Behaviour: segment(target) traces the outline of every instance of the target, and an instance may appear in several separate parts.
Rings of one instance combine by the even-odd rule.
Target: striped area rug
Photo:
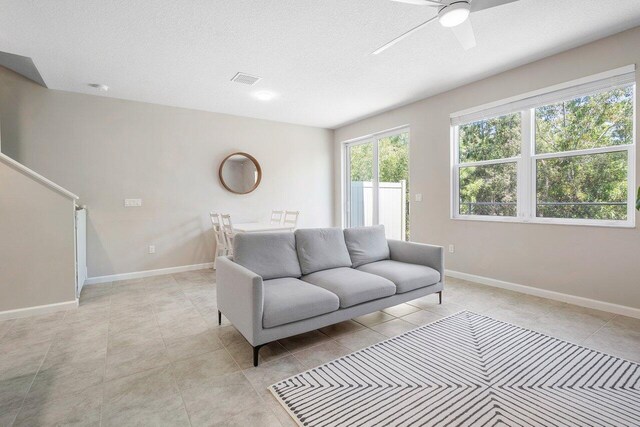
[[[272,392],[299,425],[310,426],[640,426],[640,365],[487,317],[465,311],[408,332],[284,380],[269,387]]]

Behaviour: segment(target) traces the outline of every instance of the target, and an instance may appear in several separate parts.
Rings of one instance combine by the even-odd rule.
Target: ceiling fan
[[[499,6],[513,2],[518,0],[390,0],[397,2],[438,8],[438,12],[435,16],[416,26],[372,52],[373,55],[377,55],[417,31],[423,28],[431,22],[437,19],[443,27],[451,28],[454,34],[465,50],[472,48],[476,45],[475,36],[470,22],[468,18],[471,13]]]

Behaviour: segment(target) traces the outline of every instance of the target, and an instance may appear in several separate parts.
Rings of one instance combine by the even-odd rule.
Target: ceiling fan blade
[[[389,42],[383,45],[372,52],[372,55],[376,55],[380,53],[399,42],[412,34],[417,31],[423,28],[428,24],[433,21],[438,17],[436,15],[428,20],[416,26],[399,36],[395,38]]]
[[[471,12],[474,12],[491,8],[503,5],[514,2],[519,0],[472,0],[470,3]]]
[[[476,46],[476,41],[474,31],[470,19],[466,19],[463,23],[457,26],[451,28],[454,34],[464,49],[468,50]]]
[[[410,4],[424,6],[441,7],[447,5],[447,3],[444,3],[438,0],[391,0],[391,1]]]

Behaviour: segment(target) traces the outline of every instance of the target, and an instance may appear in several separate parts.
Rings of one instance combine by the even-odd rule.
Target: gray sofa
[[[299,229],[294,232],[274,233],[241,233],[234,237],[234,258],[222,257],[217,259],[217,292],[219,323],[223,314],[243,335],[254,348],[254,366],[258,365],[259,348],[269,342],[317,329],[415,299],[433,293],[438,293],[441,304],[444,279],[443,247],[386,239],[383,226],[344,229],[333,228],[317,229]]]

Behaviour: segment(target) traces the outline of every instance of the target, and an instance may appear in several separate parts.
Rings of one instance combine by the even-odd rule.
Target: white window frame
[[[343,173],[342,186],[344,196],[342,202],[342,224],[343,228],[350,228],[350,212],[351,204],[350,167],[349,148],[355,146],[368,143],[372,143],[373,150],[373,173],[372,177],[373,197],[373,206],[372,219],[373,225],[379,224],[378,199],[379,181],[378,140],[404,133],[409,134],[408,150],[410,154],[411,135],[409,125],[403,125],[367,135],[348,140],[342,142],[342,155]],[[411,169],[411,156],[409,156],[409,173]]]
[[[636,162],[636,110],[637,98],[635,81],[615,85],[615,79],[625,75],[627,79],[635,70],[635,66],[627,66],[614,70],[508,99],[452,114],[451,135],[451,215],[451,219],[460,220],[546,224],[573,225],[605,227],[635,228]],[[530,100],[535,97],[544,99],[546,95],[561,91],[571,94],[561,99],[572,99],[590,92],[580,92],[580,88],[608,80],[613,81],[611,88],[632,85],[634,105],[633,116],[633,139],[631,144],[570,151],[535,154],[535,108],[544,105],[561,100],[547,101],[539,105],[532,106]],[[627,220],[608,220],[537,217],[536,165],[538,160],[552,158],[571,157],[612,152],[627,152],[628,170]],[[459,171],[461,167],[468,167],[510,163],[517,163],[517,216],[497,216],[460,214],[459,195]],[[504,159],[459,163],[459,126],[471,122],[520,112],[521,116],[521,152],[519,156]],[[527,108],[517,108],[519,103]]]

